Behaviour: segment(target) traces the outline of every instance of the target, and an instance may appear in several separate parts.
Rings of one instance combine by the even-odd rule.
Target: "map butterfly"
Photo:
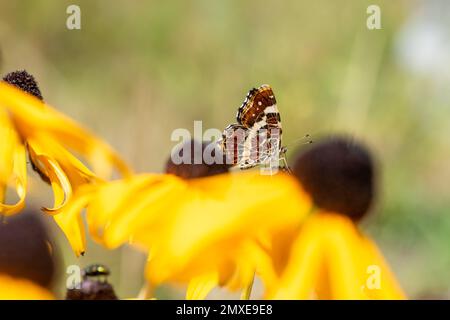
[[[268,85],[263,85],[258,88],[251,89],[237,112],[237,123],[228,125],[223,132],[222,137],[221,146],[225,154],[232,164],[239,166],[240,169],[247,169],[259,165],[274,167],[278,168],[280,159],[286,163],[285,158],[286,148],[281,145],[282,129],[280,114],[277,107],[277,103],[272,88]]]

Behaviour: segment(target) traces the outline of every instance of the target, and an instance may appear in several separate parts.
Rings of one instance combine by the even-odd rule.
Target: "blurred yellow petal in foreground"
[[[50,300],[54,299],[53,295],[49,291],[30,281],[25,279],[15,278],[5,275],[0,274],[0,300]]]
[[[186,300],[204,300],[210,291],[219,285],[219,276],[217,271],[211,273],[196,277],[191,280],[188,285],[186,293]]]
[[[286,267],[280,278],[271,287],[268,297],[278,299],[404,299],[405,296],[383,258],[372,241],[360,233],[352,221],[347,217],[341,214],[320,212],[310,216],[301,228],[297,238],[293,243],[289,259]]]
[[[21,144],[20,139],[6,111],[0,108],[0,137],[2,137],[2,141],[0,145],[0,213],[6,215],[11,215],[23,209],[26,192],[27,181],[26,178],[26,158],[25,147]],[[3,203],[5,198],[6,192],[9,185],[13,185],[19,198],[18,202],[10,205]]]
[[[3,140],[0,149],[0,214],[9,215],[19,212],[24,206],[26,191],[26,148],[29,155],[33,169],[37,171],[43,180],[49,183],[53,189],[54,199],[53,208],[43,208],[45,212],[55,215],[55,220],[65,233],[78,255],[84,252],[84,228],[79,218],[68,217],[61,209],[66,205],[75,190],[84,185],[98,183],[109,177],[114,169],[126,176],[130,174],[130,170],[115,152],[105,143],[70,119],[44,103],[39,99],[3,81],[0,85],[0,134]],[[9,186],[13,186],[19,198],[18,202],[12,205],[4,204],[6,192]],[[89,169],[71,152],[75,152],[85,158],[93,170]],[[24,72],[17,72],[18,76],[30,76]]]
[[[91,236],[109,248],[114,248],[125,243],[135,244],[149,251],[149,259],[146,272],[147,278],[154,286],[163,282],[188,283],[193,279],[199,279],[199,285],[211,288],[211,275],[216,275],[213,281],[221,285],[233,282],[235,288],[242,288],[259,268],[259,263],[266,270],[272,270],[271,262],[263,247],[272,241],[271,235],[282,229],[287,225],[299,225],[311,208],[311,201],[303,192],[294,178],[282,173],[272,176],[263,176],[257,170],[230,174],[221,174],[207,177],[185,180],[170,174],[144,174],[82,190],[63,210],[74,219],[79,215],[83,206],[87,206],[87,220]],[[203,296],[207,290],[192,286],[192,296]],[[201,279],[208,279],[207,283],[201,283]]]

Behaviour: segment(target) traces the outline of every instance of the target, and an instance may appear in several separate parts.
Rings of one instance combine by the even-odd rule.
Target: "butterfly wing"
[[[254,88],[250,90],[240,108],[238,109],[237,118],[238,123],[245,127],[250,129],[256,126],[260,128],[265,125],[276,126],[280,125],[280,118],[272,88],[268,85],[263,85],[257,89]]]
[[[233,165],[239,165],[240,169],[245,169],[250,168],[257,165],[257,148],[253,141],[251,137],[251,131],[243,126],[239,124],[231,124],[224,129],[222,136],[222,149],[228,161]]]
[[[266,161],[275,154],[280,152],[281,148],[281,121],[275,98],[272,89],[269,85],[263,85],[260,87],[251,89],[237,113],[237,124],[230,125],[224,130],[223,137],[223,149],[231,161],[233,165],[239,165],[241,169],[249,168]]]

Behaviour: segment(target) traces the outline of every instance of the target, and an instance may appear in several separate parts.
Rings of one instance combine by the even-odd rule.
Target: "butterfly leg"
[[[292,172],[287,162],[286,153],[287,153],[287,149],[284,145],[282,148],[281,146],[280,154],[282,154],[282,158],[281,156],[280,159],[283,163],[284,167],[282,168],[286,169],[289,174],[292,174]]]

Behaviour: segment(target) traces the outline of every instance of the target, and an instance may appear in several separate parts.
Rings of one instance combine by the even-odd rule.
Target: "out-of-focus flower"
[[[36,212],[29,211],[9,218],[0,224],[0,298],[5,299],[38,299],[51,298],[52,294],[49,291],[53,284],[56,272],[58,251],[47,230]]]
[[[362,234],[355,223],[367,213],[373,199],[374,189],[374,173],[371,157],[364,147],[343,138],[336,138],[318,144],[300,155],[296,161],[293,172],[299,179],[307,192],[311,195],[317,208],[316,212],[306,219],[293,241],[279,277],[268,287],[267,298],[280,299],[403,299],[405,296],[374,242]]]
[[[0,300],[50,300],[54,299],[53,295],[46,289],[26,279],[16,278],[12,277],[8,275],[0,274]]]
[[[6,75],[0,85],[0,136],[2,140],[0,147],[0,214],[10,215],[18,212],[24,207],[27,187],[26,156],[27,150],[33,169],[37,171],[43,180],[51,184],[54,196],[54,208],[43,208],[46,213],[53,214],[56,221],[63,230],[77,254],[82,254],[84,250],[84,230],[81,218],[73,220],[60,210],[65,206],[70,199],[73,192],[83,185],[100,182],[109,176],[114,168],[124,175],[128,175],[130,171],[124,163],[109,146],[73,121],[47,105],[43,103],[40,91],[33,77],[24,71],[18,71]],[[19,198],[17,203],[10,205],[4,203],[7,186],[14,186]],[[92,168],[92,172],[75,156],[70,152],[75,152],[84,157]]]
[[[202,298],[215,286],[226,285],[233,289],[243,289],[252,281],[255,271],[264,277],[266,270],[272,270],[270,258],[267,252],[270,248],[273,234],[287,225],[298,226],[311,207],[311,202],[295,179],[286,174],[265,176],[256,171],[229,173],[227,165],[201,163],[176,165],[169,159],[166,174],[142,174],[129,179],[120,180],[96,187],[88,187],[75,196],[76,201],[71,202],[65,209],[68,215],[79,215],[81,209],[87,205],[87,222],[91,236],[111,249],[126,243],[131,243],[149,250],[149,257],[145,275],[153,286],[166,282],[185,284],[190,283],[187,298]],[[198,149],[190,143],[193,151]]]

